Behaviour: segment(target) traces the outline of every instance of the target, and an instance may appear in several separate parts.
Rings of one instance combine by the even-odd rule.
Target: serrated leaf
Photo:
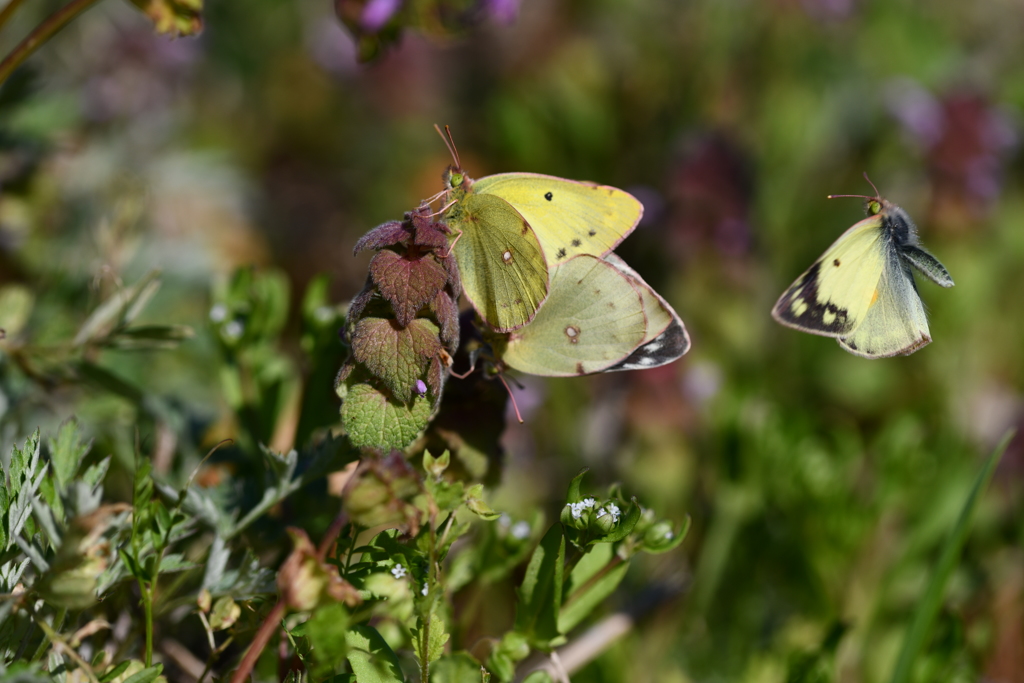
[[[439,353],[438,327],[423,318],[414,320],[404,328],[396,320],[381,318],[363,318],[357,325],[353,334],[353,353],[357,361],[364,364],[370,372],[383,381],[398,401],[407,402],[412,394],[415,383],[424,373],[431,358]]]
[[[202,31],[203,23],[201,15],[202,7],[202,0],[129,0],[153,21],[156,32],[174,37],[198,35]]]
[[[431,222],[428,218],[424,217],[414,216],[412,220],[414,227],[414,244],[437,251],[442,252],[447,249],[448,241],[448,232],[445,224],[437,222]]]
[[[461,293],[461,280],[457,262],[453,256],[446,255],[441,258],[442,265],[447,273],[447,281],[452,291],[452,296],[457,301]]]
[[[433,299],[444,286],[447,280],[445,270],[433,256],[425,255],[411,258],[389,250],[384,250],[376,254],[370,263],[369,271],[373,280],[386,300],[391,304],[400,325],[407,327],[421,308]]]
[[[62,492],[66,490],[68,484],[72,479],[90,448],[92,442],[83,442],[77,422],[73,419],[63,422],[58,430],[56,437],[48,440],[48,447],[51,465],[58,489]]]
[[[376,447],[384,449],[403,449],[427,426],[432,410],[431,401],[425,397],[417,396],[408,404],[398,403],[368,384],[360,383],[351,387],[342,406],[341,415],[348,437],[355,447]]]
[[[550,527],[531,557],[522,583],[517,591],[518,597],[514,630],[525,635],[540,646],[552,645],[558,638],[557,616],[562,600],[565,542],[562,524],[557,523]]]
[[[449,350],[453,351],[458,348],[459,338],[459,318],[457,301],[444,290],[440,290],[436,295],[429,306],[440,324],[441,330],[441,339]]]
[[[444,647],[449,639],[449,635],[446,631],[444,620],[432,612],[429,619],[429,628],[424,628],[426,622],[421,616],[418,622],[418,627],[413,633],[413,646],[417,659],[422,662],[425,658],[428,664],[435,662],[444,652]]]
[[[390,221],[371,229],[358,240],[353,251],[354,256],[366,249],[372,249],[376,250],[395,245],[408,240],[410,236],[410,232],[406,225],[398,221]]]
[[[370,626],[360,625],[352,628],[346,634],[346,643],[349,649],[347,658],[358,683],[404,683],[405,679],[397,657],[378,632]]]

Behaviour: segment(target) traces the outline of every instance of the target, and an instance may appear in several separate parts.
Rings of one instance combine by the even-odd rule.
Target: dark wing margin
[[[782,295],[773,308],[772,315],[779,323],[804,331],[829,337],[842,337],[853,331],[853,325],[845,308],[841,308],[829,301],[823,302],[819,300],[818,291],[822,260],[814,264],[788,289]]]

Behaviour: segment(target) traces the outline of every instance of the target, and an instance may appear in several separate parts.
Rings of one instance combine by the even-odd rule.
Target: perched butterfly
[[[852,226],[832,244],[818,260],[785,291],[773,308],[773,317],[782,324],[807,332],[836,338],[841,347],[856,355],[868,358],[880,358],[910,354],[931,342],[926,315],[913,275],[914,267],[941,287],[952,287],[954,283],[945,267],[920,245],[915,225],[904,210],[880,197],[876,189],[876,196],[847,195],[865,198],[868,217]]]
[[[677,359],[689,349],[690,341],[682,321],[672,308],[624,262],[613,253],[601,258],[584,254],[551,268],[551,287],[548,299],[531,323],[491,343],[496,354],[507,366],[525,373],[544,376],[573,376],[593,373],[657,367]]]
[[[580,254],[604,256],[622,241],[636,226],[643,212],[642,204],[630,194],[612,187],[529,173],[505,173],[472,180],[463,171],[448,129],[446,141],[455,163],[444,174],[447,207],[442,218],[455,233],[452,249],[460,270],[464,292],[483,319],[496,330],[506,332],[520,328],[532,320],[548,293],[548,270]]]

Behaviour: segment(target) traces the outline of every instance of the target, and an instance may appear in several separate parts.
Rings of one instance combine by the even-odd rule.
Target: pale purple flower
[[[517,18],[519,9],[519,0],[482,0],[486,10],[495,20],[501,23],[508,24],[513,22]]]
[[[424,381],[420,379],[417,379],[415,385],[414,389],[418,395],[425,395],[427,391],[427,387]]]
[[[369,0],[369,2],[364,6],[360,22],[364,30],[371,33],[379,31],[393,16],[401,8],[402,0]]]

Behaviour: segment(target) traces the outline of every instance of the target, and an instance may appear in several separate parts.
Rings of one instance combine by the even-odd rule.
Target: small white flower
[[[667,540],[671,540],[674,536],[673,530],[669,530],[665,532],[664,537]]]
[[[426,596],[428,595],[428,585],[424,584],[421,591],[421,595]]]
[[[521,521],[515,523],[511,528],[510,533],[512,537],[518,540],[523,540],[529,537],[531,529],[529,523],[521,520]]]
[[[216,304],[209,310],[209,317],[212,322],[217,323],[221,322],[227,317],[227,308],[222,304]]]
[[[512,523],[512,518],[506,513],[502,513],[497,521],[500,526],[505,529],[509,528]]]
[[[617,505],[613,503],[606,506],[607,509],[612,516],[613,522],[618,523],[621,513],[621,512]]]
[[[330,320],[334,317],[334,310],[328,306],[319,306],[314,312],[314,317],[320,322],[326,322]]]
[[[224,335],[230,339],[237,339],[241,337],[244,331],[244,326],[239,320],[232,320],[225,325],[223,329]]]
[[[579,503],[580,507],[585,509],[592,508],[596,505],[596,501],[593,497],[588,497]]]
[[[404,577],[407,573],[405,567],[400,564],[398,564],[391,569],[391,573],[395,579],[400,579]]]

